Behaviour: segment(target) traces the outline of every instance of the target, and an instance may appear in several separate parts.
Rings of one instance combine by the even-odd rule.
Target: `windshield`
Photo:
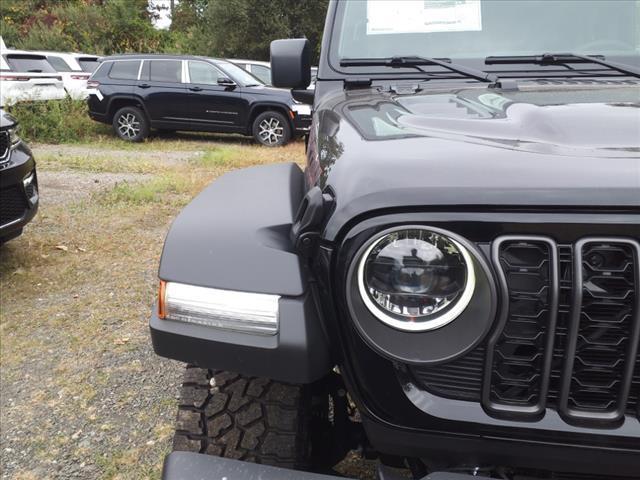
[[[242,68],[230,62],[222,61],[216,61],[216,65],[223,69],[227,75],[231,76],[233,80],[239,83],[244,86],[248,86],[263,85],[264,83],[260,80]]]
[[[47,60],[45,56],[22,54],[7,54],[5,58],[12,71],[17,72],[51,73],[56,73],[56,71]]]
[[[540,55],[547,52],[613,56],[636,56],[640,54],[640,1],[634,0],[603,1],[545,0],[365,0],[340,2],[337,15],[338,23],[332,43],[332,64],[338,65],[342,59],[405,56],[460,59],[483,59],[488,56]]]

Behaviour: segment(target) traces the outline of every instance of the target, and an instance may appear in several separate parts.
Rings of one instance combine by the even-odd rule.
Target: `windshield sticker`
[[[482,31],[480,0],[399,0],[393,1],[367,0],[367,35],[389,34]]]

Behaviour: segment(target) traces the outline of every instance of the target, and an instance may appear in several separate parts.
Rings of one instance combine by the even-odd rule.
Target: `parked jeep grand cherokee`
[[[92,89],[88,101],[91,119],[112,125],[115,133],[122,139],[128,141],[141,141],[149,135],[151,128],[162,130],[181,130],[228,133],[251,135],[260,143],[267,146],[281,146],[297,135],[301,135],[308,131],[311,120],[309,106],[295,101],[289,91],[265,86],[257,78],[231,62],[211,58],[161,55],[125,55],[105,58],[89,80],[88,87]]]
[[[17,133],[18,123],[14,117],[0,109],[0,245],[5,242],[20,235],[24,226],[36,215],[39,197],[35,162],[29,148],[20,138]]]
[[[294,97],[314,102],[305,172],[292,162],[232,172],[214,182],[180,213],[169,231],[161,258],[159,302],[149,324],[156,353],[186,362],[173,451],[166,460],[164,478],[320,479],[326,477],[281,468],[327,471],[351,449],[380,460],[379,479],[395,478],[386,466],[407,467],[413,479],[464,480],[477,476],[510,479],[640,479],[640,2],[452,1],[399,2],[375,0],[330,2],[315,93],[307,91],[311,48],[305,39],[275,41],[270,48],[274,85],[292,88]]]

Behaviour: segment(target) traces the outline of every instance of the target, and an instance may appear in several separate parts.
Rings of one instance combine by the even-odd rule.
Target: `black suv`
[[[148,136],[151,128],[168,131],[182,130],[249,134],[265,146],[282,146],[295,136],[307,133],[311,120],[309,106],[295,101],[289,91],[268,87],[248,72],[228,61],[201,57],[161,55],[128,55],[103,58],[100,65],[87,83],[92,92],[88,100],[91,119],[112,125],[115,132],[123,140],[140,141]]]
[[[273,85],[292,88],[295,97],[314,101],[305,172],[294,162],[233,171],[214,182],[178,215],[168,234],[160,262],[160,299],[149,323],[156,353],[188,363],[183,384],[173,451],[165,465],[165,480],[192,478],[319,479],[317,474],[286,471],[272,466],[327,471],[351,449],[380,460],[378,479],[397,479],[387,466],[405,466],[414,479],[462,480],[483,477],[507,480],[640,478],[640,2],[433,1],[405,2],[375,0],[330,2],[315,92],[309,92],[311,47],[305,39],[279,40],[270,45]]]
[[[14,117],[0,109],[0,244],[18,236],[22,233],[23,227],[33,218],[37,211],[39,198],[36,167],[31,151],[17,134],[18,122]]]

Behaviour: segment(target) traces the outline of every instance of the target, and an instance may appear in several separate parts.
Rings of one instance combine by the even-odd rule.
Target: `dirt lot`
[[[280,149],[265,149],[235,138],[174,136],[133,146],[109,141],[95,145],[33,145],[41,188],[40,212],[21,237],[0,247],[0,418],[1,434],[0,445],[2,478],[31,479],[159,478],[162,458],[169,450],[181,364],[156,357],[151,350],[146,321],[155,296],[157,266],[165,234],[176,213],[210,181],[227,170],[262,163],[284,161],[303,161],[303,144],[299,142]]]

